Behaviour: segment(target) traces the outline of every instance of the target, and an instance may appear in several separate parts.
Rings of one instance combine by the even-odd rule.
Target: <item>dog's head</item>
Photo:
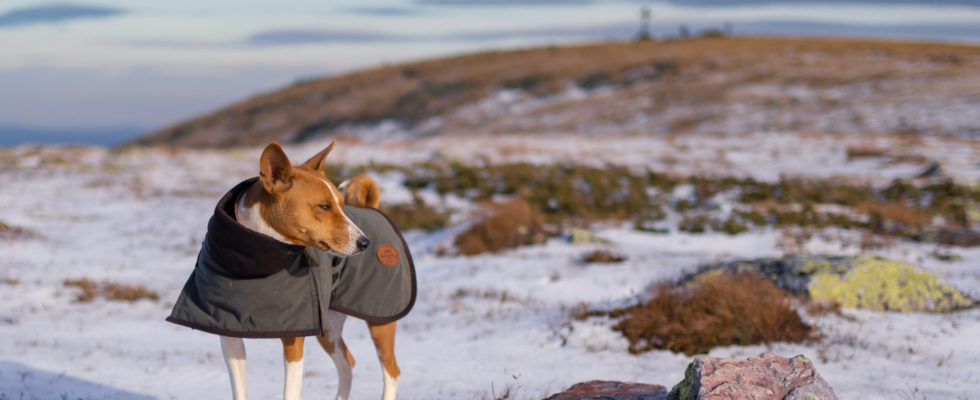
[[[286,239],[293,243],[332,251],[341,255],[352,255],[368,248],[369,241],[362,232],[348,217],[343,211],[344,199],[336,186],[327,179],[322,169],[324,159],[336,143],[332,142],[329,146],[299,166],[292,166],[279,144],[273,143],[267,146],[261,155],[260,164],[260,181],[264,190],[268,195],[261,211],[263,219]]]

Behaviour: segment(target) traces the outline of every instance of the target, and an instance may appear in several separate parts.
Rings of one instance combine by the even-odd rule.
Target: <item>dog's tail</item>
[[[344,193],[345,204],[358,207],[365,207],[378,208],[380,201],[380,191],[378,186],[374,179],[366,175],[358,175],[341,184],[341,188]]]

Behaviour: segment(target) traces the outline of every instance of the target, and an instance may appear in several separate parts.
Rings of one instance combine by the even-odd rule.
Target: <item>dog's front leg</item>
[[[245,382],[246,374],[246,356],[243,339],[234,337],[221,336],[221,346],[224,359],[228,370],[232,388],[233,398],[236,400],[246,400],[246,386]]]
[[[397,382],[400,375],[400,370],[396,361],[394,351],[396,328],[396,322],[391,322],[386,324],[378,324],[368,323],[370,335],[375,345],[382,368],[384,384],[383,400],[395,400],[397,389]]]
[[[301,396],[303,372],[303,361],[304,337],[296,337],[292,338],[282,338],[284,357],[284,362],[285,372],[283,400],[300,400]]]
[[[318,342],[329,355],[334,362],[338,375],[338,389],[336,400],[347,400],[351,389],[352,377],[352,369],[354,365],[354,359],[342,339],[343,325],[346,319],[346,315],[339,313],[330,309],[326,314],[327,329],[323,336],[317,337]]]

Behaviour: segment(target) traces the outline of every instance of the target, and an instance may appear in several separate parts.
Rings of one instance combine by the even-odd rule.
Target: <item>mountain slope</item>
[[[723,133],[789,130],[823,132],[906,131],[944,133],[961,133],[980,128],[980,122],[961,115],[980,104],[980,46],[836,39],[755,38],[705,38],[662,42],[621,42],[482,53],[378,68],[303,82],[274,92],[263,94],[155,132],[130,144],[193,147],[220,147],[263,144],[270,141],[299,142],[318,136],[342,132],[351,127],[393,121],[417,134],[485,133],[592,132],[643,134],[696,130]],[[508,88],[519,95],[518,104],[504,110],[472,108]]]

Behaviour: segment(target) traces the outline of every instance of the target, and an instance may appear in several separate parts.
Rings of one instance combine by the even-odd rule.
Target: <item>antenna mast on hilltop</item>
[[[651,36],[649,30],[650,24],[651,12],[648,6],[644,5],[641,9],[641,21],[639,33],[636,40],[650,40]]]

